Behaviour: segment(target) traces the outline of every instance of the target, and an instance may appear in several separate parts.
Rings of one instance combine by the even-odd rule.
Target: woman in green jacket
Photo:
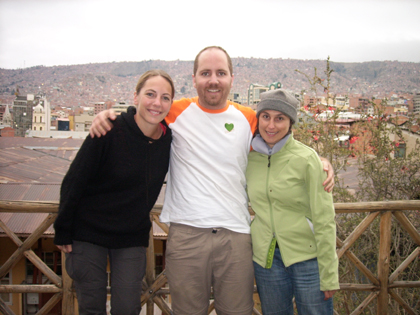
[[[338,276],[338,260],[335,247],[336,239],[335,213],[331,194],[324,190],[320,178],[326,177],[320,159],[315,151],[294,139],[291,129],[297,118],[297,108],[299,103],[295,97],[284,90],[280,89],[263,93],[257,108],[258,131],[252,142],[253,151],[249,155],[247,174],[248,195],[255,214],[251,227],[255,276],[264,314],[293,315],[293,296],[299,314],[333,314],[332,296],[339,287]]]

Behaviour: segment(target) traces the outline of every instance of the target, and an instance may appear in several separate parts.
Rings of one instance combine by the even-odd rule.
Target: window
[[[52,252],[42,252],[40,256],[41,260],[53,271],[60,276],[62,275],[61,252],[56,251]],[[26,259],[26,280],[28,284],[42,284],[49,283],[48,278],[39,271],[33,264],[30,260]]]
[[[394,157],[397,158],[405,158],[406,152],[406,144],[404,143],[395,143],[394,152]]]
[[[12,294],[10,293],[1,293],[0,295],[1,299],[5,302],[6,305],[11,305],[12,303]],[[3,285],[8,285],[12,284],[12,280],[11,278],[10,271],[5,277],[0,280],[0,284]]]
[[[163,255],[161,254],[155,254],[155,274],[158,275],[163,271]]]

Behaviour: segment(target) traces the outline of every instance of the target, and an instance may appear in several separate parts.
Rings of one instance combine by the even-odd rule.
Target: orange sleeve
[[[177,100],[173,101],[173,103],[169,112],[165,119],[166,122],[169,127],[171,123],[174,123],[177,118],[190,104],[194,102],[197,103],[198,101],[198,97],[193,97],[195,98],[182,98],[181,100]]]
[[[257,120],[255,111],[249,107],[246,107],[233,102],[230,102],[233,106],[239,110],[245,116],[249,123],[252,132],[254,135],[257,128]]]

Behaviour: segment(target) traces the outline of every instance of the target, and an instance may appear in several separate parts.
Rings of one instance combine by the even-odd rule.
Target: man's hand
[[[67,253],[71,253],[72,251],[72,245],[70,244],[66,245],[57,245],[57,246],[62,252]]]
[[[90,135],[93,139],[95,136],[100,137],[106,134],[113,126],[112,122],[109,120],[115,120],[117,116],[116,115],[114,110],[113,109],[109,109],[101,112],[95,117],[89,130]]]
[[[324,300],[328,300],[328,299],[333,297],[333,296],[337,291],[338,290],[333,290],[331,291],[324,291]]]
[[[325,181],[323,182],[324,190],[328,192],[331,192],[334,186],[334,171],[330,161],[322,157],[320,157],[321,161],[323,165],[323,169],[327,172],[327,177]]]

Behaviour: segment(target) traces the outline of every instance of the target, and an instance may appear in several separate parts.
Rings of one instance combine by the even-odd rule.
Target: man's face
[[[221,109],[225,107],[228,95],[233,84],[233,74],[230,73],[228,66],[227,58],[224,52],[218,49],[212,48],[201,53],[198,60],[198,67],[196,72],[193,76],[193,84],[197,91],[200,105],[208,109]]]

